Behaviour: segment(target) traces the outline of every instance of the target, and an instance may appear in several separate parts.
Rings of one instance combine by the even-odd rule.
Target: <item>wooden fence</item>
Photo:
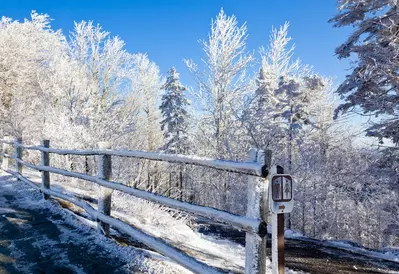
[[[98,223],[98,230],[108,236],[110,226],[111,226],[125,233],[195,273],[220,273],[221,271],[202,262],[184,253],[175,247],[158,238],[152,236],[116,218],[111,216],[111,196],[114,189],[136,197],[195,215],[204,217],[217,222],[227,224],[246,232],[245,261],[245,273],[258,274],[266,274],[266,224],[268,209],[267,193],[271,158],[271,151],[264,151],[252,149],[249,154],[251,162],[240,162],[216,160],[193,156],[178,155],[128,150],[112,150],[109,142],[99,142],[97,150],[71,150],[50,148],[50,140],[43,140],[40,146],[28,146],[23,144],[21,138],[4,137],[0,142],[4,145],[1,153],[3,170],[42,192],[46,200],[51,196],[66,200],[83,209]],[[210,207],[195,205],[124,185],[111,180],[112,173],[111,160],[115,156],[185,164],[201,166],[229,172],[244,174],[248,176],[248,203],[246,216],[237,215]],[[87,203],[68,193],[51,190],[50,173],[81,179],[95,183],[101,186],[97,210]],[[98,175],[94,176],[52,167],[50,165],[50,157],[52,153],[60,155],[93,155],[98,157]],[[33,150],[41,152],[41,165],[35,165],[22,160],[22,150]],[[23,166],[40,171],[42,175],[42,185],[34,183],[22,175]],[[10,169],[8,162],[12,158],[15,162],[15,170]]]

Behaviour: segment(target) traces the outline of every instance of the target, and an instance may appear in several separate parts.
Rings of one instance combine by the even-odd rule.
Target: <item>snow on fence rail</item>
[[[180,163],[201,166],[226,171],[248,175],[261,176],[264,171],[262,170],[262,166],[255,162],[239,162],[220,160],[209,159],[204,157],[180,155],[178,154],[170,154],[150,152],[127,150],[73,150],[63,149],[47,148],[40,146],[33,146],[19,145],[21,148],[29,150],[34,150],[62,155],[79,155],[83,156],[106,155],[124,157],[130,157],[138,159],[143,159],[159,161],[165,161],[171,163]],[[10,143],[15,144],[15,141]]]
[[[195,273],[219,273],[220,271],[197,260],[158,238],[149,235],[116,218],[111,217],[111,198],[112,190],[117,190],[148,201],[154,202],[159,204],[230,225],[246,232],[246,250],[245,273],[266,273],[266,239],[267,197],[266,193],[268,181],[268,176],[271,159],[271,151],[266,152],[254,150],[250,151],[251,162],[239,162],[216,160],[193,156],[178,155],[128,150],[111,150],[108,142],[99,143],[99,149],[93,150],[72,150],[49,148],[49,140],[43,140],[41,146],[23,146],[21,138],[13,139],[7,136],[0,142],[4,144],[2,151],[2,169],[20,180],[41,191],[46,199],[51,196],[66,200],[83,209],[98,222],[98,230],[108,235],[110,225],[130,235],[139,241],[180,264]],[[111,181],[111,156],[127,157],[175,163],[181,163],[207,167],[220,170],[248,175],[248,203],[246,216],[237,215],[210,207],[195,205],[159,195]],[[50,173],[81,179],[95,183],[101,186],[101,192],[98,201],[98,210],[96,210],[87,203],[70,194],[56,191],[50,189]],[[50,153],[62,155],[94,155],[98,157],[98,176],[94,176],[52,167],[50,165]],[[22,160],[22,149],[40,151],[42,155],[41,160],[41,165],[34,165]],[[22,166],[41,171],[42,175],[42,185],[35,184],[22,175]],[[9,159],[13,159],[16,164],[16,171],[10,170],[8,163]],[[14,155],[9,154],[14,146]]]

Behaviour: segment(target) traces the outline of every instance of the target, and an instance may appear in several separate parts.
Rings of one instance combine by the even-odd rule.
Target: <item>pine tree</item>
[[[335,116],[352,111],[369,117],[371,122],[366,135],[378,138],[379,142],[385,146],[384,153],[385,159],[380,163],[381,167],[390,169],[394,174],[395,179],[391,180],[392,186],[399,198],[399,79],[398,75],[399,59],[399,17],[397,0],[371,0],[367,1],[353,0],[340,0],[338,3],[339,13],[329,21],[336,27],[352,26],[354,30],[345,42],[335,50],[340,59],[355,59],[352,72],[346,78],[338,88],[337,92],[345,101],[336,109]]]
[[[250,138],[251,145],[260,149],[275,148],[280,141],[282,133],[278,125],[273,122],[272,112],[272,108],[275,104],[274,92],[275,88],[274,79],[275,77],[271,74],[266,65],[262,64],[258,74],[255,80],[256,86],[253,97],[248,104],[248,107],[243,112],[241,119],[243,126],[245,126],[247,133]]]
[[[353,26],[354,31],[344,43],[335,50],[340,59],[356,57],[352,73],[346,76],[345,80],[339,87],[337,91],[346,101],[337,108],[336,115],[361,108],[363,115],[379,117],[368,129],[368,135],[378,137],[382,143],[384,138],[390,139],[395,145],[399,146],[399,95],[399,83],[398,72],[399,60],[398,56],[399,52],[398,44],[399,40],[398,29],[399,18],[398,11],[398,4],[396,0],[372,0],[368,1],[352,0],[340,0],[338,3],[339,13],[329,21],[333,23],[335,27]]]
[[[169,75],[165,83],[162,88],[166,91],[162,98],[162,102],[160,107],[163,119],[161,122],[161,129],[164,131],[165,143],[162,149],[166,152],[182,154],[187,153],[189,149],[188,130],[189,115],[187,109],[189,102],[185,97],[184,92],[186,89],[180,82],[179,75],[173,67],[168,72]]]
[[[280,77],[279,86],[275,91],[275,97],[278,101],[274,110],[274,118],[278,118],[285,122],[287,134],[287,146],[288,170],[292,172],[292,148],[296,132],[301,129],[306,125],[312,125],[312,101],[317,99],[325,86],[321,77],[313,75],[297,79],[287,79],[284,77]]]

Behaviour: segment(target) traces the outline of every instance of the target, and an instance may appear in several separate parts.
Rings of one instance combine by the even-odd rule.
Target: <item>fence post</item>
[[[43,171],[41,172],[42,182],[42,187],[45,189],[50,189],[50,173],[47,171]],[[50,166],[50,156],[49,152],[41,151],[41,162],[42,166]],[[48,140],[42,140],[41,142],[41,146],[45,148],[49,148],[50,144],[50,141]],[[44,200],[49,198],[49,195],[43,193]]]
[[[7,170],[9,167],[9,158],[3,155],[2,158],[2,168],[3,170]],[[12,145],[5,143],[3,143],[2,149],[2,153],[10,155],[9,154],[11,150]],[[8,142],[13,141],[13,138],[9,136],[5,136],[3,139],[3,140]]]
[[[20,174],[22,174],[22,168],[23,168],[22,164],[17,161],[18,160],[22,160],[22,147],[20,146],[22,143],[22,137],[19,137],[15,139],[15,153],[16,161],[15,159],[16,167],[16,172]]]
[[[272,153],[270,149],[265,151],[261,150],[251,149],[249,152],[251,161],[256,162],[262,166],[262,177],[252,176],[248,176],[248,189],[247,212],[246,216],[261,219],[267,225],[268,209],[268,196],[269,172],[271,164]],[[250,233],[246,233],[246,239],[245,250],[246,254],[245,265],[245,274],[266,274],[266,252],[267,230],[266,226],[262,228],[264,231],[259,235]]]
[[[111,212],[111,199],[113,190],[105,187],[100,186],[100,191],[98,201],[98,211],[103,214],[110,216]],[[102,179],[110,181],[112,176],[112,164],[111,155],[98,155],[98,177]],[[109,236],[109,224],[103,223],[98,220],[97,223],[97,230],[107,236]],[[110,149],[112,145],[108,142],[98,142],[98,149]]]

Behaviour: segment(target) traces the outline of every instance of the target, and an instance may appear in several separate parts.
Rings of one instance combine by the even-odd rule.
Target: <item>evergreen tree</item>
[[[368,135],[378,137],[382,143],[384,138],[390,139],[395,146],[399,146],[399,87],[398,72],[399,60],[398,56],[399,52],[398,27],[399,18],[398,11],[398,5],[396,0],[372,0],[368,1],[354,0],[338,0],[339,13],[329,21],[337,27],[353,26],[354,31],[344,43],[335,50],[340,59],[356,57],[352,73],[346,76],[345,80],[339,87],[337,91],[346,101],[337,108],[336,115],[350,111],[360,107],[364,115],[379,117],[368,129]]]
[[[247,107],[243,112],[241,119],[243,126],[245,126],[248,135],[250,139],[251,146],[261,149],[276,148],[280,142],[282,132],[277,123],[274,123],[272,115],[272,108],[276,103],[274,99],[275,82],[273,77],[265,64],[263,63],[255,80],[256,85],[256,89],[253,96],[249,102]]]
[[[325,85],[322,78],[318,76],[313,75],[295,79],[288,79],[284,77],[280,78],[278,87],[275,91],[275,97],[277,100],[274,111],[274,118],[279,118],[286,124],[287,138],[287,149],[288,171],[292,173],[292,148],[296,133],[306,125],[313,125],[311,118],[313,113],[312,101],[317,101],[324,89]]]
[[[188,152],[189,148],[188,133],[188,119],[189,117],[187,109],[189,103],[185,97],[184,92],[186,89],[180,82],[179,75],[173,67],[168,72],[169,75],[165,83],[162,88],[166,91],[162,98],[162,102],[160,107],[162,114],[161,129],[164,131],[165,143],[162,148],[165,152],[183,154]]]
[[[399,92],[399,79],[398,75],[399,59],[399,17],[397,0],[374,0],[366,1],[354,0],[346,1],[340,0],[338,3],[339,13],[329,21],[336,27],[352,26],[354,30],[345,42],[335,50],[340,59],[348,58],[355,59],[353,70],[339,86],[337,92],[345,101],[335,111],[336,116],[351,111],[360,112],[365,116],[369,116],[370,124],[367,130],[367,135],[379,138],[380,144],[384,144],[384,159],[379,163],[382,168],[390,169],[394,173],[391,187],[399,198]]]

